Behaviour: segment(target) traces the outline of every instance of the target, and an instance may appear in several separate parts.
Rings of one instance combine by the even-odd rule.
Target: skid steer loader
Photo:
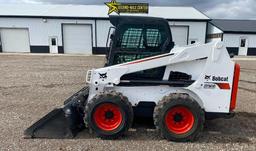
[[[107,43],[110,45],[107,55],[106,63],[105,67],[87,71],[86,81],[87,85],[78,92],[66,100],[61,108],[55,109],[30,127],[25,132],[25,136],[31,138],[71,138],[84,128],[88,128],[102,138],[109,139],[114,139],[125,134],[131,126],[135,116],[148,117],[152,117],[156,128],[160,135],[168,140],[179,141],[185,141],[194,140],[202,130],[206,118],[210,115],[216,117],[231,117],[235,108],[240,70],[239,65],[234,63],[230,58],[226,49],[221,42],[216,42],[205,44],[195,44],[184,47],[175,47],[173,42],[169,25],[166,19],[147,17],[110,16],[110,21],[114,27],[114,32],[109,31],[110,39]]]

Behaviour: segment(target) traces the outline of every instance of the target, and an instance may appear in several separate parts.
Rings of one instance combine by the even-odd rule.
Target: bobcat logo
[[[102,79],[106,79],[107,77],[107,73],[101,73],[103,74],[99,73],[99,78]]]
[[[205,75],[205,80],[210,80],[211,76],[212,75]]]

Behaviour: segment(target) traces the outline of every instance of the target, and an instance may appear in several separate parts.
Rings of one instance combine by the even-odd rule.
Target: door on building
[[[92,27],[91,25],[77,24],[64,24],[63,27],[63,37],[64,49],[64,53],[75,54],[92,54]]]
[[[240,43],[238,55],[247,55],[248,47],[248,39],[243,37],[241,38],[240,39]]]
[[[2,52],[2,48],[1,35],[1,29],[0,31],[0,52]]]
[[[21,29],[10,28],[6,29],[0,29],[1,37],[2,51],[5,52],[30,52],[29,32],[28,29]]]
[[[49,37],[49,45],[50,53],[56,53],[54,54],[58,53],[58,40],[56,36],[52,37]]]
[[[170,26],[172,34],[173,42],[174,40],[175,45],[180,46],[184,46],[188,44],[188,37],[189,27],[187,26]]]

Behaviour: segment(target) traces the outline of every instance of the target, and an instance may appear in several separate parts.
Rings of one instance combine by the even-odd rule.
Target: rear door
[[[64,49],[64,53],[73,54],[92,54],[92,29],[91,25],[77,24],[64,24],[63,27],[63,35]]]
[[[248,47],[248,39],[244,37],[241,37],[240,39],[240,43],[238,55],[243,55],[243,56],[247,55]]]
[[[23,29],[8,28],[4,29],[0,29],[1,37],[2,51],[5,52],[30,52],[29,32],[28,29]]]
[[[54,37],[49,37],[49,47],[50,53],[52,53],[57,54],[58,52],[58,40],[57,36],[52,36]]]
[[[188,33],[189,27],[187,26],[170,26],[172,34],[172,37],[174,42],[176,46],[184,46],[188,44]]]

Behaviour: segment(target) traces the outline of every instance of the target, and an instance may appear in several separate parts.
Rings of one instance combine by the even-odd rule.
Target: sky
[[[256,19],[256,0],[117,0],[117,2],[142,2],[149,3],[150,6],[192,6],[196,8],[204,13],[211,18],[216,19],[224,19],[222,18],[229,19]],[[18,4],[22,3],[35,4],[80,4],[104,4],[104,2],[107,2],[111,0],[0,0],[1,5],[2,4]]]

